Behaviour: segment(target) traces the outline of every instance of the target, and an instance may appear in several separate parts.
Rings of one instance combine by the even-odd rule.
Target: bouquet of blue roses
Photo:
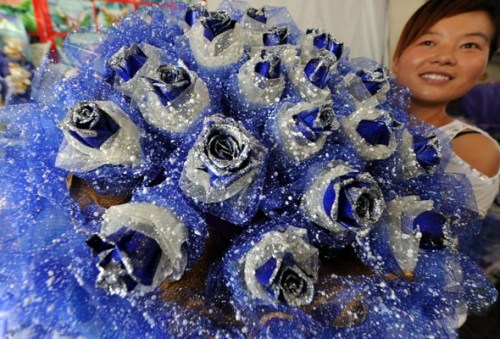
[[[255,9],[243,1],[224,1],[216,12],[209,12],[203,3],[189,6],[174,1],[128,15],[120,23],[96,33],[87,31],[71,34],[65,42],[65,62],[46,62],[37,70],[32,98],[28,104],[7,106],[0,113],[0,216],[5,220],[0,241],[0,327],[5,335],[108,337],[120,336],[231,337],[455,337],[459,322],[469,311],[481,311],[496,299],[496,290],[477,265],[459,249],[460,239],[476,233],[480,224],[467,180],[444,172],[450,153],[449,140],[436,129],[408,116],[409,92],[395,83],[384,66],[367,59],[350,59],[348,47],[320,29],[299,30],[286,8],[270,7]]]

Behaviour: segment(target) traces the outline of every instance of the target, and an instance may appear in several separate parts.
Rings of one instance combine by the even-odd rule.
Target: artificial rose
[[[315,29],[317,30],[308,30],[305,35],[311,35],[313,39],[313,45],[318,49],[325,49],[329,51],[334,54],[338,61],[342,55],[343,51],[343,43],[336,40],[332,35],[321,30]]]
[[[227,31],[234,29],[236,21],[231,19],[227,13],[223,11],[217,11],[213,12],[209,12],[207,16],[201,16],[200,21],[204,27],[204,35],[210,42],[216,37],[222,34]]]
[[[309,81],[310,83],[319,88],[324,89],[328,84],[335,69],[336,62],[336,58],[330,52],[321,51],[318,56],[312,59],[307,62],[304,68],[304,72],[305,76]]]
[[[332,93],[330,89],[329,84],[335,75],[337,70],[337,59],[332,53],[323,49],[318,51],[318,52],[303,64],[298,65],[288,74],[293,85],[299,93],[300,97],[308,101],[315,102],[319,102],[329,100],[332,98]]]
[[[217,67],[226,66],[235,62],[244,56],[243,42],[244,38],[241,26],[236,21],[231,19],[225,11],[219,11],[215,12],[210,12],[196,21],[186,35],[189,40],[189,45],[199,66],[206,67]]]
[[[189,153],[181,177],[180,186],[187,195],[204,203],[211,203],[224,201],[243,191],[251,185],[262,166],[267,150],[249,133],[233,119],[217,115],[205,119],[203,129],[193,147]]]
[[[96,102],[88,102],[84,101],[69,109],[69,118],[67,121],[68,133],[85,145],[94,148],[98,148],[120,129],[119,125],[103,110],[98,105]]]
[[[316,104],[305,102],[301,102],[297,104],[289,103],[284,103],[279,109],[276,115],[276,125],[275,131],[278,135],[276,137],[287,155],[296,162],[307,160],[322,150],[325,145],[327,137],[339,129],[340,125],[333,110],[331,100],[320,104]]]
[[[208,16],[208,12],[206,8],[206,3],[204,2],[200,2],[195,4],[188,6],[188,10],[187,8],[185,16],[185,21],[189,26],[193,26],[194,24],[199,18]]]
[[[252,103],[262,104],[268,106],[275,105],[280,98],[285,88],[285,79],[280,70],[281,59],[276,52],[268,50],[263,50],[241,66],[237,76],[238,82],[238,86],[237,90],[243,95],[245,99]]]
[[[163,105],[166,105],[167,103],[172,101],[188,88],[192,85],[192,80],[189,72],[187,69],[168,64],[163,64],[158,67],[156,71],[159,80],[157,81],[151,79],[151,84]]]
[[[124,46],[117,51],[110,59],[108,63],[109,67],[121,77],[123,81],[128,81],[133,78],[138,71],[143,67],[146,62],[148,58],[144,51],[136,44],[133,44],[129,46]]]
[[[377,160],[386,159],[393,154],[397,147],[397,142],[396,133],[402,126],[399,122],[393,119],[389,112],[380,109],[368,108],[367,106],[361,105],[354,113],[342,120],[343,125],[347,135],[363,158],[367,160]]]
[[[336,60],[340,60],[344,50],[344,44],[338,41],[330,34],[321,29],[308,29],[305,34],[302,38],[300,43],[301,45],[301,60],[305,63],[312,59],[317,55],[319,51],[323,50],[327,51],[331,53],[335,56]]]
[[[166,132],[182,133],[186,131],[197,123],[210,104],[210,99],[207,87],[203,81],[199,78],[195,72],[189,70],[181,60],[178,60],[177,64],[160,64],[154,65],[150,64],[151,68],[148,72],[144,72],[137,84],[141,90],[136,90],[134,97],[145,120],[154,127]]]
[[[73,172],[87,172],[104,165],[120,165],[128,167],[138,167],[142,158],[142,152],[140,142],[140,131],[120,107],[110,101],[83,101],[68,109],[68,113],[59,126],[63,131],[65,139],[61,146],[56,161],[57,166]]]
[[[422,249],[442,250],[446,247],[453,247],[449,218],[436,211],[432,200],[422,200],[417,196],[402,196],[387,203],[387,213],[385,219],[370,233],[369,237],[362,241],[364,250],[369,252],[365,254],[368,265],[380,268],[387,273],[393,273],[403,277],[413,277],[415,268],[417,266]]]
[[[275,46],[287,44],[289,35],[288,29],[285,27],[273,27],[263,34],[263,42],[264,46]]]
[[[283,232],[273,231],[268,233],[254,246],[248,252],[245,256],[244,271],[246,285],[253,297],[273,303],[284,302],[292,306],[299,306],[311,304],[314,294],[314,284],[317,279],[319,265],[318,250],[309,244],[306,237],[306,230],[290,226]]]
[[[187,255],[183,246],[188,240],[187,226],[176,215],[166,208],[147,203],[130,203],[109,208],[103,216],[104,222],[100,232],[89,239],[87,243],[99,257],[100,261],[97,266],[100,272],[97,281],[97,285],[103,288],[109,293],[124,296],[129,292],[136,289],[142,292],[149,291],[157,287],[166,279],[170,281],[178,280],[182,275],[185,269],[187,261]]]
[[[307,217],[316,224],[328,230],[336,237],[342,238],[345,233],[349,231],[364,235],[380,220],[385,208],[385,203],[382,192],[376,182],[370,174],[361,172],[342,164],[330,163],[327,167],[315,180],[303,196],[301,207]]]
[[[144,95],[145,89],[144,78],[159,78],[154,76],[160,66],[164,64],[164,59],[168,58],[166,51],[145,43],[138,44],[133,44],[129,46],[124,46],[109,59],[108,64],[111,76],[109,79],[115,89],[134,100],[139,101]]]
[[[403,137],[402,141],[403,145],[402,150],[403,150],[404,170],[405,177],[409,178],[418,176],[422,174],[434,174],[436,170],[442,163],[443,152],[441,143],[436,134],[430,133],[427,135],[415,134],[413,135],[406,130],[403,133]]]
[[[265,7],[258,9],[250,7],[245,14],[249,17],[263,24],[266,24],[267,22],[267,18],[266,11]]]
[[[388,76],[384,68],[382,67],[375,67],[370,69],[363,69],[355,73],[360,77],[366,88],[370,93],[372,95],[374,95],[381,91],[387,91],[389,87]]]

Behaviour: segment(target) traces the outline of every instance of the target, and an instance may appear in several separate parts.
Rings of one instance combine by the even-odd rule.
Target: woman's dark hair
[[[499,41],[499,29],[500,23],[499,6],[499,0],[429,0],[414,13],[407,22],[401,34],[396,48],[394,54],[393,59],[399,58],[405,49],[441,19],[465,13],[476,11],[483,11],[488,13],[492,20],[494,27],[494,34],[490,46],[490,59],[497,50]]]

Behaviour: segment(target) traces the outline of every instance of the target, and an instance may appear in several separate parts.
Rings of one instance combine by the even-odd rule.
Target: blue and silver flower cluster
[[[171,7],[150,7],[125,18],[121,23],[98,34],[98,41],[88,31],[71,35],[65,44],[69,64],[44,64],[36,76],[47,89],[37,89],[35,99],[28,105],[10,106],[0,112],[0,216],[6,222],[0,240],[0,329],[9,335],[107,337],[111,336],[188,337],[401,337],[456,336],[457,319],[466,307],[477,311],[493,302],[497,293],[476,265],[459,251],[457,241],[474,233],[478,218],[470,201],[471,193],[460,179],[444,172],[450,152],[449,143],[438,130],[407,116],[408,91],[395,84],[382,64],[350,59],[346,48],[329,33],[316,29],[300,32],[285,8],[267,7],[256,9],[241,1],[224,1],[216,12],[209,12],[204,4],[188,6],[175,1]]]

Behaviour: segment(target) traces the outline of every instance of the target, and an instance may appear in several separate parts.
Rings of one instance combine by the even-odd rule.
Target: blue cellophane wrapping
[[[274,108],[275,104],[267,105],[263,103],[254,102],[245,97],[240,88],[238,82],[238,73],[233,73],[227,80],[225,85],[227,94],[222,100],[228,111],[247,128],[256,132],[256,135],[261,135],[265,124],[271,113]]]
[[[2,121],[8,124],[8,134],[2,136],[2,175],[3,199],[2,211],[7,217],[2,239],[2,263],[10,263],[2,268],[2,309],[10,313],[9,319],[2,319],[4,329],[28,336],[52,336],[62,332],[68,335],[100,336],[106,337],[113,332],[113,322],[116,329],[122,319],[128,319],[127,331],[138,334],[142,331],[151,331],[149,324],[140,312],[122,312],[126,309],[131,310],[130,301],[116,297],[110,297],[100,291],[95,295],[93,280],[96,272],[93,264],[81,266],[76,264],[90,254],[84,245],[85,237],[73,230],[69,211],[74,203],[67,193],[63,171],[53,167],[55,152],[49,151],[60,138],[54,126],[54,117],[41,106],[17,106],[15,114],[8,110],[2,112]],[[16,155],[28,142],[31,149],[20,156]],[[32,184],[23,186],[13,184],[21,181]],[[14,300],[25,300],[24,303],[13,303]]]
[[[0,237],[0,332],[1,336],[110,338],[117,337],[337,337],[397,338],[404,337],[456,337],[458,324],[468,312],[479,312],[493,303],[498,294],[479,267],[467,255],[467,241],[479,232],[480,225],[471,188],[465,177],[444,172],[451,152],[448,140],[437,130],[408,116],[409,92],[389,78],[380,93],[370,94],[357,77],[358,71],[381,66],[367,59],[350,60],[347,46],[330,71],[323,98],[307,97],[292,81],[308,62],[300,57],[325,54],[319,50],[303,51],[299,45],[304,33],[296,26],[286,8],[266,7],[267,25],[256,24],[246,13],[251,5],[243,1],[225,1],[220,5],[239,26],[243,36],[276,26],[287,26],[290,35],[286,46],[261,46],[242,39],[242,54],[238,59],[212,67],[196,59],[190,44],[190,27],[184,20],[187,5],[176,1],[146,8],[97,33],[84,31],[70,35],[63,46],[64,56],[58,64],[46,59],[34,76],[32,98],[28,104],[9,105],[0,111],[0,217],[3,222]],[[145,292],[137,287],[119,297],[97,286],[97,276],[108,273],[86,243],[90,236],[101,235],[105,247],[115,236],[107,231],[114,206],[125,211],[132,205],[151,205],[168,211],[177,218],[169,227],[185,229],[187,241],[180,246],[187,262],[179,281],[167,281]],[[161,51],[161,62],[177,65],[179,59],[207,85],[210,102],[186,132],[164,132],[149,124],[141,112],[141,92],[123,94],[108,61],[123,47],[151,45]],[[55,165],[64,137],[60,127],[69,108],[84,101],[111,102],[138,128],[142,160],[136,168],[106,164],[87,172],[63,170]],[[322,146],[310,154],[291,157],[278,117],[281,108],[307,102],[306,114],[316,106],[332,107],[334,120]],[[277,102],[262,106],[248,100],[238,89],[237,76],[241,66],[264,48],[288,56],[279,69],[286,85]],[[261,159],[255,176],[235,197],[214,201],[186,190],[183,173],[200,169],[186,168],[186,163],[203,164],[214,182],[233,182],[253,159],[241,158],[249,145],[258,149]],[[380,112],[381,135],[348,124],[362,112],[373,110]],[[319,191],[317,211],[306,204],[312,187],[323,187],[317,180],[332,168],[344,174],[329,177],[335,190]],[[421,213],[431,213],[430,244],[421,239],[413,219]],[[376,142],[392,137],[396,145],[373,153],[357,141],[359,137]],[[307,116],[291,129],[309,137],[307,126],[321,135],[321,120],[310,121]],[[393,230],[413,239],[414,253],[398,252]],[[225,126],[212,135],[203,135],[203,129],[215,121]],[[77,189],[69,174],[91,184],[82,192]],[[158,243],[164,233],[160,229],[147,234]],[[250,202],[243,209],[234,202],[243,195]],[[153,215],[134,216],[147,226]],[[141,233],[141,222],[136,225],[123,224]],[[236,123],[246,131],[233,132]],[[372,221],[365,211],[378,215]],[[133,245],[124,252],[133,254]]]

